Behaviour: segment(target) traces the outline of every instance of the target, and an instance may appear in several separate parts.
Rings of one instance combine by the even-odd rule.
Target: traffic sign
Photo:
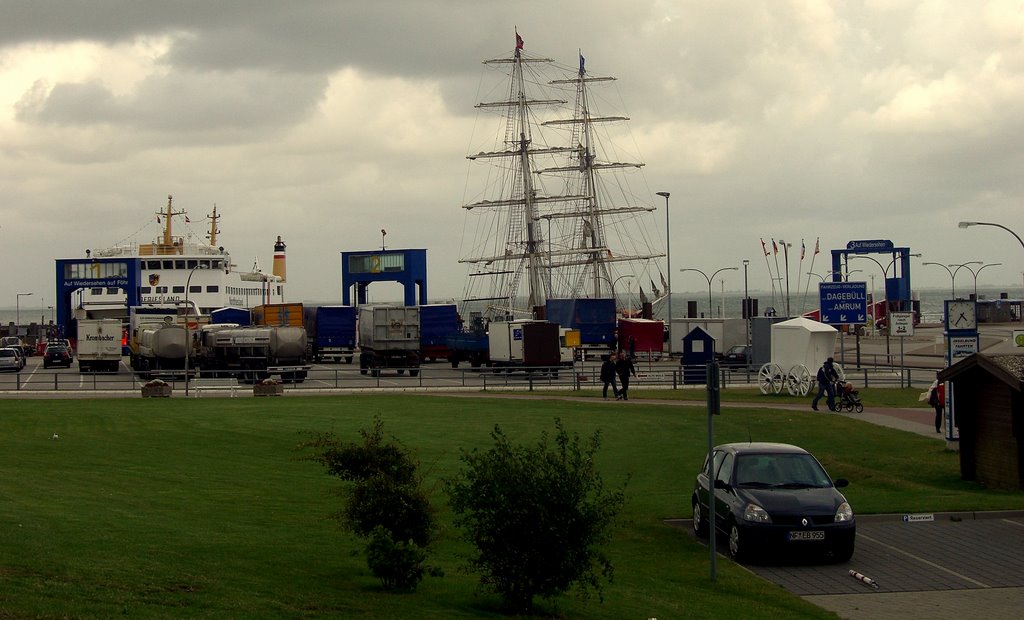
[[[825,324],[861,324],[867,321],[867,286],[865,282],[822,282],[819,287],[821,320]]]
[[[914,326],[913,322],[914,314],[911,312],[890,312],[891,328],[891,335],[896,336],[914,336]]]

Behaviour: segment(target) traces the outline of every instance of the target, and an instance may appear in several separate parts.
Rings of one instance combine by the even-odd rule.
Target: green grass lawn
[[[496,597],[476,592],[476,578],[459,570],[466,548],[452,529],[439,481],[458,469],[460,450],[489,446],[492,427],[499,423],[514,440],[532,442],[560,416],[570,431],[586,436],[599,427],[605,436],[599,464],[610,486],[631,476],[622,523],[609,550],[616,567],[616,582],[606,587],[604,602],[567,596],[540,608],[551,616],[569,618],[825,618],[834,617],[723,559],[716,584],[709,583],[707,550],[684,531],[663,524],[665,518],[690,516],[689,495],[706,447],[706,415],[700,407],[531,399],[474,398],[428,395],[345,395],[267,399],[5,400],[0,425],[0,617],[220,617],[288,617],[428,618],[499,617]],[[814,452],[833,475],[851,479],[846,495],[859,513],[1024,508],[1024,493],[987,491],[959,479],[957,455],[945,451],[940,442],[842,417],[799,411],[774,411],[754,406],[728,409],[715,419],[717,443],[753,439],[797,443]],[[394,434],[419,455],[446,529],[431,558],[446,576],[426,579],[415,594],[386,594],[366,569],[360,543],[329,518],[340,507],[339,484],[294,449],[311,432],[332,430],[345,440],[358,440],[358,430],[371,427],[374,415],[383,417],[386,434]]]

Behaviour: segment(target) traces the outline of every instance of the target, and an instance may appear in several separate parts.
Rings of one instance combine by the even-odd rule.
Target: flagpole
[[[772,240],[774,257],[776,269],[776,273],[778,277],[779,281],[780,297],[782,293],[781,271],[780,269],[778,259],[778,247],[774,238]],[[773,307],[777,301],[775,300],[774,287],[773,289]]]
[[[774,276],[772,273],[770,264],[768,258],[769,253],[766,247],[766,245],[762,237],[761,239],[762,247],[766,264],[766,267],[768,271],[772,288],[772,303],[774,306],[775,300],[775,283]]]

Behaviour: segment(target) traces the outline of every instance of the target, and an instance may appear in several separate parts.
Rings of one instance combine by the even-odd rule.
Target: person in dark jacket
[[[822,364],[817,373],[816,378],[818,385],[818,393],[812,401],[812,409],[816,411],[818,410],[817,404],[823,395],[827,394],[827,403],[830,411],[835,411],[835,382],[838,381],[838,373],[835,369],[834,364],[834,359],[830,357]]]
[[[611,355],[602,356],[603,362],[600,371],[600,378],[603,383],[603,396],[607,401],[608,395],[608,391],[609,385],[612,389],[613,395],[617,400],[619,397],[619,391],[616,385],[616,368],[615,363],[611,359]]]
[[[625,352],[620,352],[615,363],[615,370],[618,376],[620,382],[619,395],[619,399],[624,400],[628,400],[628,389],[630,376],[636,376],[635,367],[631,358]]]

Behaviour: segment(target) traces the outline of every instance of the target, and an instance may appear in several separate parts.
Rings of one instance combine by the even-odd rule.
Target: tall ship
[[[578,67],[559,66],[552,59],[528,56],[521,37],[516,32],[516,45],[511,56],[484,61],[485,66],[503,73],[503,86],[495,90],[494,100],[477,104],[478,111],[497,113],[499,129],[493,143],[471,156],[471,187],[474,170],[484,168],[482,189],[462,206],[468,213],[460,262],[469,266],[462,316],[481,316],[490,320],[541,318],[548,299],[614,299],[622,314],[638,316],[641,306],[659,304],[670,292],[659,261],[664,258],[651,199],[640,174],[643,163],[621,160],[615,151],[613,127],[620,131],[628,117],[600,113],[595,90],[612,84],[616,78],[589,75],[581,51]],[[628,186],[640,181],[648,195],[633,192]]]
[[[102,258],[139,258],[141,262],[140,302],[144,306],[163,307],[188,306],[191,314],[207,315],[213,310],[225,307],[251,308],[262,304],[283,302],[285,279],[285,245],[279,236],[274,246],[274,260],[273,273],[263,273],[257,259],[249,271],[238,270],[228,251],[218,244],[220,216],[215,206],[207,217],[208,227],[204,239],[197,239],[194,234],[176,235],[174,229],[176,220],[186,229],[191,222],[186,211],[173,207],[173,196],[168,196],[166,206],[155,213],[157,223],[161,228],[161,234],[151,243],[124,242],[105,249],[87,251],[87,257]],[[125,318],[129,315],[125,292],[118,288],[91,288],[79,291],[73,299],[75,318]]]

